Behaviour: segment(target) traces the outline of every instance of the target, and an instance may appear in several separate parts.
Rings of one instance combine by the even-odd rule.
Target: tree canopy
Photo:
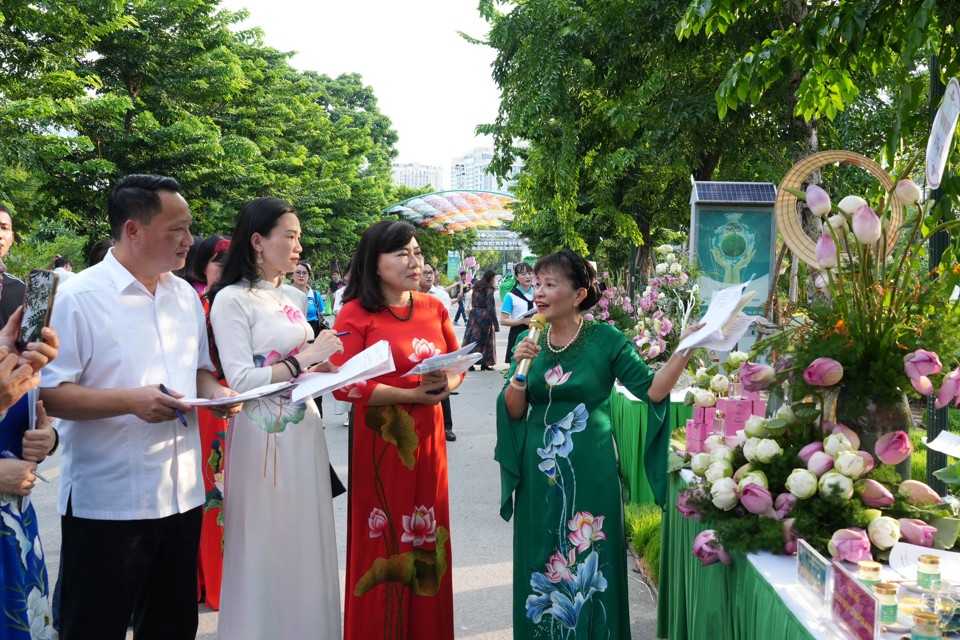
[[[288,63],[292,54],[265,47],[260,29],[238,29],[246,14],[221,9],[217,0],[131,0],[127,2],[84,0],[9,0],[0,11],[0,199],[12,207],[21,231],[37,231],[55,219],[66,229],[93,242],[106,235],[105,200],[111,183],[129,173],[160,173],[178,178],[194,214],[198,234],[230,233],[236,213],[248,200],[267,194],[287,199],[301,211],[306,257],[320,263],[346,259],[364,229],[392,199],[390,172],[397,136],[388,118],[379,111],[374,93],[356,73],[333,78],[311,71],[298,71]]]

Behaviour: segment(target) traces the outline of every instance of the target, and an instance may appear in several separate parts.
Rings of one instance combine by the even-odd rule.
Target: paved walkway
[[[450,481],[456,638],[466,640],[512,640],[511,606],[512,525],[499,518],[499,470],[493,459],[495,439],[495,399],[503,384],[501,372],[470,372],[452,403],[457,441],[448,445]],[[59,457],[44,462],[42,472],[53,480],[51,484],[38,487],[34,494],[51,580],[56,576],[60,551],[59,517],[55,514]],[[632,635],[634,640],[646,640],[655,638],[656,606],[649,589],[641,582],[637,573],[630,575]],[[333,415],[332,402],[325,397],[324,408],[327,441],[332,462],[343,480],[347,477],[347,432],[342,417]],[[344,580],[346,495],[334,499],[342,584]],[[218,613],[201,606],[198,640],[216,640]],[[498,333],[498,359],[502,364],[507,331]],[[461,338],[463,325],[455,328]]]

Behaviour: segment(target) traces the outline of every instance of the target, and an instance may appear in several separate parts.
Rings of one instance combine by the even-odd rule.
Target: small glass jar
[[[722,436],[726,435],[725,430],[725,415],[724,411],[720,410],[715,410],[713,430],[713,435],[718,435]]]
[[[936,614],[925,612],[917,612],[913,614],[914,621],[914,625],[911,632],[911,640],[941,640],[942,636],[939,624],[940,617]]]
[[[938,555],[924,554],[918,557],[917,580],[917,584],[920,589],[935,590],[939,590],[941,585],[940,572],[940,565],[941,559]]]
[[[858,562],[858,580],[868,588],[872,588],[874,584],[880,581],[882,565],[874,561],[863,560]]]
[[[898,618],[898,606],[897,597],[898,587],[896,584],[885,582],[877,582],[871,587],[877,596],[880,604],[881,618],[881,623],[886,625],[895,624]]]

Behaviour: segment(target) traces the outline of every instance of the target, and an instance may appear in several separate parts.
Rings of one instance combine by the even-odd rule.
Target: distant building
[[[415,161],[414,163],[393,163],[392,168],[392,178],[394,185],[405,186],[418,189],[430,186],[436,191],[443,190],[443,183],[442,179],[443,173],[442,168],[438,165],[423,165]]]
[[[523,166],[518,162],[514,165],[506,182],[501,183],[487,170],[493,158],[493,149],[489,147],[477,147],[461,156],[451,160],[451,189],[486,191],[492,191],[513,194],[516,181],[514,177]]]

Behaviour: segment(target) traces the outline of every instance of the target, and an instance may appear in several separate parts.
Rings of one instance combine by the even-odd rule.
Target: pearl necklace
[[[554,353],[557,354],[564,352],[576,341],[580,334],[584,323],[582,316],[577,329],[573,337],[565,346],[557,348],[551,342],[551,336],[552,324],[547,328],[546,343],[549,350]]]
[[[394,312],[389,304],[386,307],[387,311],[395,318],[399,321],[404,322],[409,320],[412,318],[414,310],[414,301],[412,291],[409,295],[409,310],[406,316],[402,317]]]

